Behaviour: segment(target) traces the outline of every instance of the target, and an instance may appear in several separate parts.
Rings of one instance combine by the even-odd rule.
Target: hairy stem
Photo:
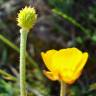
[[[21,38],[20,43],[20,96],[26,96],[26,63],[25,61],[26,57],[25,59],[26,55],[26,44],[28,31],[24,29],[21,29],[20,31],[21,35],[20,40]]]

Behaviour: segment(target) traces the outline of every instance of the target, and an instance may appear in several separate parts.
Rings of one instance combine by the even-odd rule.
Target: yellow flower
[[[29,30],[33,27],[36,22],[37,18],[37,15],[35,9],[30,7],[27,7],[23,8],[21,11],[20,9],[20,13],[19,13],[17,18],[18,26],[20,26],[22,28]]]
[[[76,79],[78,79],[82,72],[82,70],[88,58],[88,53],[86,52],[82,53],[81,51],[76,48],[68,48],[66,49],[62,49],[58,51],[53,49],[54,50],[50,50],[45,53],[43,52],[41,52],[41,54],[45,64],[49,71],[44,71],[44,73],[49,79],[53,80],[57,80],[61,81],[61,80],[65,82],[66,83],[70,84],[74,83]]]

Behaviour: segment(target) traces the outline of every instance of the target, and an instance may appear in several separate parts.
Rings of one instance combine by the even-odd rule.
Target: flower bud
[[[26,7],[21,10],[20,11],[18,14],[17,20],[18,24],[18,26],[19,26],[24,29],[29,30],[32,28],[33,28],[33,27],[35,24],[37,20],[37,15],[35,9],[30,7]]]

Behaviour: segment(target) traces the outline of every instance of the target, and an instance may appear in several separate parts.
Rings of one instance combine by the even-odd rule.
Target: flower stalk
[[[30,28],[31,30],[35,24],[37,20],[37,16],[36,12],[34,8],[28,7],[27,6],[21,10],[20,11],[18,15],[17,20],[18,23],[17,23],[20,28],[21,26],[20,35],[21,35],[20,40],[20,96],[27,96],[26,91],[26,61],[25,63],[26,57],[26,46],[27,36],[29,32]]]
[[[62,81],[60,81],[61,85],[60,94],[60,96],[66,96],[66,84]]]
[[[21,29],[20,32],[21,37],[20,40],[21,38],[20,43],[20,89],[21,95],[19,96],[26,96],[26,65],[25,60],[26,52],[26,48],[27,34],[28,34],[27,30],[23,29]]]

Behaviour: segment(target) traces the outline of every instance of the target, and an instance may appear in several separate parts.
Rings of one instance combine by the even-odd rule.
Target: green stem
[[[66,96],[66,85],[63,81],[59,82],[61,83],[60,96]]]
[[[28,31],[24,29],[21,29],[20,31],[21,35],[20,46],[20,91],[21,95],[19,96],[26,96],[26,66],[25,61],[26,57],[25,59],[26,55],[26,44]]]

